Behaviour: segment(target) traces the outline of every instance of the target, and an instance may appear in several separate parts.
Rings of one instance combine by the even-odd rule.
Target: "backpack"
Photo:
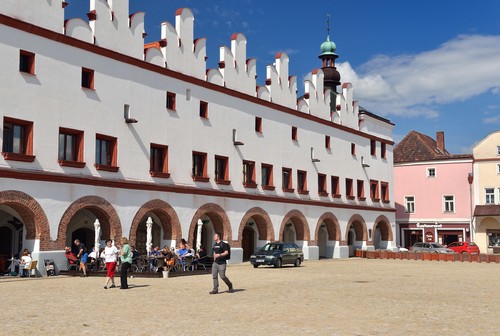
[[[226,248],[227,248],[228,253],[226,257],[225,256],[225,260],[229,260],[231,257],[231,248],[229,244],[224,242],[222,243],[224,243]]]

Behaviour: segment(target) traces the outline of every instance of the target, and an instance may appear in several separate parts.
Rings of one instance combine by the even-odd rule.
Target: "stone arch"
[[[354,225],[355,233],[357,242],[358,241],[367,241],[368,234],[367,233],[367,229],[365,221],[361,215],[355,214],[350,219],[346,228],[345,237],[345,241],[348,241],[348,237],[350,228],[353,224]],[[360,223],[357,225],[355,224]]]
[[[330,212],[325,213],[318,219],[315,230],[315,239],[310,243],[313,245],[318,245],[317,239],[320,228],[322,223],[325,223],[328,234],[329,240],[341,241],[341,231],[339,222],[335,215]]]
[[[281,224],[279,234],[279,239],[282,239],[285,230],[285,226],[290,220],[295,228],[296,235],[296,239],[305,241],[310,242],[310,232],[307,220],[301,211],[295,209],[288,212],[285,216]]]
[[[266,211],[259,207],[254,207],[247,211],[241,220],[238,232],[238,241],[241,242],[244,228],[249,219],[253,217],[255,219],[255,223],[257,227],[258,233],[258,239],[263,240],[274,241],[274,232],[271,219],[270,218]]]
[[[18,213],[26,229],[26,239],[39,239],[40,243],[40,250],[44,251],[53,249],[53,242],[50,238],[50,226],[46,215],[40,204],[33,198],[27,194],[20,191],[10,190],[0,191],[0,205],[8,206]]]
[[[203,215],[207,215],[211,220],[214,227],[215,232],[219,232],[222,236],[222,240],[226,241],[231,242],[231,246],[235,246],[232,240],[232,232],[231,227],[228,216],[223,208],[216,204],[212,203],[208,203],[201,206],[195,213],[191,222],[189,230],[189,237],[188,239],[192,247],[195,244],[194,240],[195,232],[197,228],[197,222]]]
[[[177,241],[182,238],[182,231],[180,221],[176,212],[167,202],[159,199],[154,199],[143,204],[137,212],[132,221],[129,236],[130,243],[132,246],[136,245],[136,236],[138,227],[144,217],[150,212],[155,214],[160,219],[163,232],[163,240],[171,239]]]
[[[377,230],[377,226],[380,230],[381,236],[381,240],[388,241],[393,241],[393,233],[391,228],[389,219],[385,216],[381,215],[376,218],[376,219],[373,226],[372,242],[373,238],[376,228]]]
[[[98,196],[84,196],[72,203],[67,209],[61,218],[58,230],[58,237],[56,243],[57,249],[63,249],[66,242],[67,231],[69,224],[78,211],[85,209],[93,213],[99,220],[101,227],[101,236],[106,239],[109,238],[115,240],[119,240],[122,236],[122,232],[121,223],[117,213],[112,204],[103,198]]]

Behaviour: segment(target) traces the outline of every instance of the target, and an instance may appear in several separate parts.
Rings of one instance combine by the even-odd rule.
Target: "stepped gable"
[[[331,97],[330,90],[324,88],[324,72],[320,69],[315,69],[305,78],[311,78],[304,81],[305,94],[298,100],[298,110],[318,117],[327,120],[331,120],[330,105]]]
[[[287,53],[281,52],[275,55],[275,63],[266,67],[266,86],[274,103],[288,107],[293,109],[297,109],[297,80],[296,76],[289,76],[289,59]]]
[[[457,155],[451,154],[445,149],[440,147],[437,141],[426,135],[413,130],[405,136],[405,137],[394,149],[394,163],[416,162],[437,160],[456,159],[461,159],[472,158],[472,155],[467,154]]]
[[[247,41],[245,36],[240,33],[236,33],[231,36],[231,46],[230,50],[227,46],[221,46],[219,51],[220,53],[220,60],[218,68],[223,78],[224,84],[226,87],[250,95],[255,96],[256,92],[256,59],[246,59],[246,49]]]
[[[168,22],[163,22],[161,26],[161,36],[160,47],[165,59],[166,66],[167,68],[202,80],[206,80],[206,38],[193,39],[194,33],[194,17],[192,11],[187,8],[181,8],[176,11],[175,27]]]
[[[353,87],[351,83],[347,82],[342,84],[342,92],[335,95],[335,108],[332,112],[332,121],[334,122],[350,128],[359,129],[359,106],[358,102],[353,100]]]
[[[3,14],[19,20],[27,22],[40,27],[60,33],[63,33],[64,9],[68,4],[66,1],[56,0],[46,0],[42,1],[26,0],[1,0],[1,7],[0,12]]]

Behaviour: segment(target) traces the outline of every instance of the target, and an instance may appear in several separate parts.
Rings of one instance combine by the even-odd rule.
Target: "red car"
[[[473,242],[456,242],[449,244],[447,247],[457,253],[478,254],[480,253],[479,247]]]

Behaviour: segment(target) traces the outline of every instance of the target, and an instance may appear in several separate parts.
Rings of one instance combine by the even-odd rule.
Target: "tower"
[[[337,93],[337,86],[340,85],[340,79],[341,77],[335,66],[335,59],[339,57],[335,52],[336,50],[336,46],[334,42],[330,40],[330,27],[329,16],[328,14],[327,25],[327,40],[320,45],[321,53],[318,57],[322,60],[322,68],[324,75],[324,84],[325,88],[330,88],[333,92]]]

